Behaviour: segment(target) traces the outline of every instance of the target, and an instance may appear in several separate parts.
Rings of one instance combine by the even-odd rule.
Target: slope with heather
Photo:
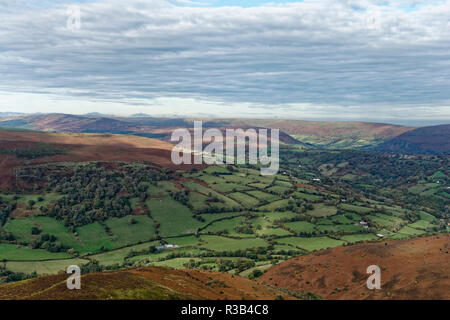
[[[311,291],[327,299],[441,299],[446,300],[450,299],[450,279],[448,273],[450,269],[450,235],[445,235],[409,240],[400,240],[377,243],[366,243],[319,251],[312,254],[291,259],[271,268],[259,279],[260,283],[265,283],[292,290],[304,290]],[[366,282],[369,275],[365,271],[369,265],[378,265],[381,269],[381,290],[367,290]]]
[[[406,154],[450,154],[450,124],[445,125],[433,126],[419,128],[402,134],[379,145],[372,149],[379,152]]]
[[[171,155],[172,145],[161,140],[127,135],[103,134],[59,133],[47,133],[11,130],[0,130],[0,188],[5,189],[12,189],[16,182],[14,169],[25,165],[36,165],[50,163],[73,162],[106,161],[147,162],[159,166],[172,167]],[[40,152],[42,148],[59,150],[63,152],[44,153]],[[32,152],[37,152],[39,156],[34,156]],[[31,153],[31,158],[26,153]]]
[[[81,274],[81,290],[68,290],[66,284],[67,279],[69,275],[63,274],[40,277],[6,285],[0,285],[0,300],[24,300],[28,299],[37,300],[83,300],[87,299],[94,300],[116,299],[161,300],[189,300],[193,299],[230,300],[263,300],[280,298],[285,299],[297,299],[296,297],[284,291],[267,285],[256,283],[248,279],[223,273],[194,270],[178,270],[167,268],[149,267],[145,268],[133,269],[95,273]]]
[[[205,127],[226,128],[262,128],[279,129],[281,133],[281,141],[288,143],[296,143],[300,142],[306,145],[313,145],[317,147],[341,149],[362,147],[375,145],[414,129],[415,128],[389,124],[358,122],[338,122],[316,121],[290,120],[232,119],[197,119],[138,117],[108,117],[99,115],[89,116],[84,116],[61,114],[43,114],[22,116],[0,119],[0,126],[18,127],[42,131],[70,132],[123,133],[162,138],[168,140],[174,128],[193,128],[193,120],[202,120]]]

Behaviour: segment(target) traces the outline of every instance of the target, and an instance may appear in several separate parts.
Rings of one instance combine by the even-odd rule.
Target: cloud
[[[62,1],[56,2],[0,1],[0,75],[0,91],[18,94],[32,94],[93,102],[147,106],[149,114],[158,99],[173,99],[198,102],[197,108],[214,101],[218,114],[226,112],[227,106],[242,105],[242,113],[271,109],[282,109],[284,114],[301,114],[308,105],[308,114],[315,114],[319,117],[342,116],[362,118],[374,115],[389,117],[408,117],[408,112],[431,112],[423,117],[450,117],[450,1],[306,0],[302,2],[285,4],[275,3],[252,7],[191,6],[190,1]],[[81,10],[81,30],[67,30],[67,5],[77,3]]]

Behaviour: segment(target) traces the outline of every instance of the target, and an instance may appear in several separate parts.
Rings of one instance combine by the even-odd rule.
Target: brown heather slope
[[[291,135],[305,135],[328,136],[341,136],[339,137],[365,136],[377,138],[386,138],[395,137],[406,132],[415,129],[412,127],[408,127],[397,125],[379,123],[357,122],[342,122],[320,121],[288,120],[267,120],[245,119],[234,119],[229,121],[234,125],[245,124],[248,126],[258,126],[270,128],[278,128]]]
[[[419,128],[405,133],[394,138],[386,141],[374,148],[375,151],[391,153],[414,154],[450,154],[450,124],[445,125],[431,126]]]
[[[66,281],[69,275],[63,274],[41,277],[4,285],[0,285],[0,300],[20,300],[25,299],[46,300],[50,299],[67,300],[100,299],[141,299],[164,300],[192,299],[233,300],[249,299],[253,300],[282,298],[287,299],[296,299],[296,298],[278,289],[243,278],[226,273],[210,272],[194,270],[178,270],[161,267],[147,267],[143,268],[87,274],[81,276],[81,290],[67,290]]]
[[[193,128],[193,120],[202,120],[204,127],[225,128],[261,128],[280,129],[282,142],[296,142],[293,138],[287,138],[284,133],[295,136],[311,136],[341,139],[349,138],[358,139],[371,139],[384,140],[392,138],[414,129],[415,128],[389,124],[348,121],[344,122],[292,120],[268,119],[240,119],[236,118],[226,119],[161,118],[145,117],[141,118],[123,117],[83,116],[64,114],[43,114],[39,115],[29,115],[5,118],[0,119],[0,126],[16,127],[32,129],[40,131],[71,132],[84,132],[137,133],[153,133],[166,135],[165,140],[175,128]]]
[[[0,189],[10,189],[14,187],[15,183],[14,168],[19,166],[28,165],[35,165],[59,162],[109,161],[140,162],[144,161],[154,165],[166,168],[187,169],[191,167],[188,165],[174,166],[171,160],[171,152],[173,145],[160,140],[129,135],[103,134],[58,133],[23,132],[19,131],[0,130],[0,148],[9,150],[27,148],[43,143],[50,144],[66,150],[66,154],[42,157],[31,160],[17,157],[13,155],[0,155]]]
[[[260,283],[272,284],[278,287],[298,291],[308,291],[316,293],[326,299],[450,299],[450,280],[449,276],[450,266],[450,234],[437,236],[405,240],[397,240],[385,242],[359,244],[320,251],[312,254],[288,260],[271,268],[259,279]],[[369,265],[378,265],[381,269],[381,290],[368,290],[365,283],[370,275],[365,272]]]

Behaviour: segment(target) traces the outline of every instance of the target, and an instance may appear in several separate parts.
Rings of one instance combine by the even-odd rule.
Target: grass
[[[300,248],[308,251],[312,251],[339,246],[346,242],[342,240],[337,240],[326,237],[313,237],[309,238],[293,237],[286,238],[278,239],[278,243],[279,242],[283,244],[290,244]]]
[[[223,182],[215,184],[210,184],[210,187],[214,190],[221,193],[226,193],[238,191],[244,191],[250,189],[247,187],[239,184],[233,183],[226,183]]]
[[[72,265],[76,265],[80,266],[89,262],[87,260],[76,258],[74,259],[57,260],[49,261],[44,261],[22,262],[16,262],[12,261],[6,263],[6,268],[11,271],[16,272],[22,272],[27,274],[35,272],[39,275],[50,274],[55,274],[61,271],[65,271],[68,267]]]
[[[195,192],[190,192],[189,195],[189,202],[192,206],[192,207],[195,211],[209,208],[209,206],[207,202],[208,201],[208,197],[199,193]]]
[[[321,196],[306,193],[300,192],[295,192],[291,195],[295,198],[298,199],[304,199],[312,201],[317,201],[323,198],[319,197]]]
[[[266,205],[259,207],[260,210],[265,211],[275,211],[275,210],[280,208],[284,208],[288,206],[290,200],[288,199],[283,199],[281,200],[275,201]]]
[[[274,183],[275,185],[283,187],[291,188],[292,186],[292,184],[290,182],[282,180],[276,180]]]
[[[430,228],[436,227],[436,225],[432,224],[428,221],[424,220],[420,220],[408,225],[410,227],[416,229],[426,230]]]
[[[371,215],[367,217],[371,220],[371,221],[379,224],[383,226],[384,227],[390,227],[402,224],[404,223],[404,220],[394,216],[385,215],[385,214],[378,213],[375,215]]]
[[[235,200],[245,207],[250,208],[251,208],[259,204],[260,201],[258,199],[243,193],[238,192],[234,193],[228,194],[229,197]]]
[[[201,260],[199,258],[183,257],[181,258],[176,258],[168,260],[153,262],[152,265],[157,266],[163,266],[179,269],[185,268],[184,265],[184,264],[189,262],[191,260],[197,261]]]
[[[281,195],[288,193],[289,193],[290,189],[290,188],[279,186],[273,186],[266,189],[266,190],[276,194]]]
[[[117,264],[122,264],[125,260],[125,258],[130,252],[135,251],[137,252],[148,249],[152,245],[156,246],[160,243],[155,241],[156,242],[150,242],[144,243],[137,245],[119,249],[103,253],[92,255],[89,257],[95,260],[99,261],[100,264],[105,266]]]
[[[291,233],[281,228],[267,228],[265,229],[257,230],[257,232],[256,232],[258,236],[286,236],[291,235]]]
[[[73,257],[68,254],[64,252],[53,253],[45,250],[39,249],[33,249],[28,247],[20,246],[14,244],[10,244],[0,243],[0,260],[28,261],[51,260],[70,258]]]
[[[354,222],[354,220],[352,220],[343,215],[336,215],[332,217],[329,220],[335,223],[342,224],[353,224]]]
[[[151,254],[146,254],[130,257],[132,258],[127,259],[127,262],[136,264],[145,264],[153,262],[157,262],[161,260],[162,259],[166,259],[170,254],[177,253],[181,253],[181,252],[185,254],[190,258],[200,254],[204,252],[203,250],[197,249],[171,249],[169,250],[164,250]]]
[[[204,233],[210,232],[212,233],[220,231],[227,230],[229,235],[240,237],[251,237],[252,235],[243,234],[235,232],[235,227],[241,225],[245,220],[246,219],[242,216],[234,218],[218,221],[213,223],[201,232]]]
[[[317,229],[322,232],[328,231],[326,232],[340,232],[338,231],[354,233],[363,231],[361,226],[351,225],[337,225],[331,224],[333,225],[319,225],[318,224]]]
[[[297,221],[295,222],[285,223],[284,225],[288,227],[298,234],[299,233],[306,233],[310,234],[314,231],[315,227],[315,225],[311,223],[304,221]]]
[[[28,243],[34,238],[38,237],[31,235],[31,229],[34,225],[40,228],[42,234],[47,234],[54,235],[60,243],[70,248],[73,248],[77,251],[82,251],[82,244],[74,235],[69,229],[64,226],[62,222],[50,217],[42,216],[36,216],[32,217],[10,219],[5,225],[4,229],[12,233],[17,241],[23,241],[24,243]]]
[[[314,209],[307,212],[309,214],[316,217],[326,217],[331,216],[337,213],[337,208],[334,206],[330,206],[323,204],[314,204]]]
[[[184,247],[197,246],[199,242],[199,238],[196,237],[192,235],[188,236],[175,238],[166,239],[167,242],[171,244],[177,245],[180,247]]]
[[[218,213],[206,214],[202,214],[201,216],[205,221],[204,223],[205,225],[214,221],[229,217],[242,215],[242,213],[236,212],[225,212],[223,213]]]
[[[378,239],[378,238],[375,234],[367,233],[365,234],[359,234],[345,235],[340,237],[340,239],[347,241],[345,242],[353,243],[363,241],[370,241]]]
[[[95,253],[99,252],[103,250],[111,250],[120,247],[115,243],[113,238],[107,234],[104,227],[97,222],[79,227],[76,230],[78,236],[82,243],[82,246],[79,251],[84,254],[87,253]]]
[[[62,197],[62,195],[55,193],[46,193],[42,194],[27,194],[19,195],[19,199],[17,201],[18,204],[21,204],[27,206],[29,200],[30,201],[31,200],[35,202],[32,209],[35,213],[40,213],[42,212],[38,209],[42,206],[42,207],[46,207],[48,206],[55,201],[56,201]],[[38,201],[39,200],[37,199],[41,197],[44,199],[42,201]]]
[[[410,236],[420,235],[425,233],[424,231],[415,229],[409,226],[405,226],[399,230],[398,233]]]
[[[297,215],[296,213],[289,211],[277,211],[275,212],[262,212],[261,215],[267,217],[267,219],[273,222],[278,220],[287,219],[291,219],[296,217]]]
[[[436,220],[436,218],[432,215],[423,211],[419,211],[419,216],[421,220],[422,220],[430,221],[431,222]]]
[[[235,239],[224,237],[219,236],[215,236],[203,235],[201,237],[202,243],[199,245],[203,248],[215,251],[230,251],[243,250],[251,248],[260,247],[266,247],[267,243],[263,240],[258,238],[246,239]]]
[[[206,196],[212,195],[210,196],[216,197],[222,201],[223,201],[223,205],[228,209],[239,208],[240,206],[237,202],[213,190],[205,187],[192,181],[189,181],[184,184],[190,189],[196,191]]]
[[[350,204],[341,204],[340,207],[341,209],[353,212],[360,214],[366,214],[371,212],[374,210],[371,208],[363,207]]]
[[[9,219],[6,223],[3,228],[4,230],[9,232],[13,235],[16,240],[22,242],[29,243],[33,237],[31,235],[31,230],[34,225],[35,227],[35,223],[32,219],[28,218],[17,218],[13,219]]]
[[[57,238],[57,241],[70,248],[72,248],[79,252],[82,251],[82,244],[69,229],[65,227],[62,221],[59,221],[50,217],[43,216],[39,216],[32,219],[38,224],[42,231],[42,233],[45,233],[53,235]]]
[[[119,218],[110,218],[104,222],[109,228],[113,235],[113,239],[115,243],[119,246],[125,246],[142,242],[153,240],[155,236],[154,221],[145,215],[141,216],[130,216]],[[134,221],[134,223],[130,222]]]
[[[261,201],[272,202],[281,199],[276,195],[275,195],[258,190],[250,190],[252,191],[247,191],[246,193],[253,197],[254,197]]]
[[[147,205],[150,210],[153,219],[160,223],[160,227],[159,229],[160,235],[164,237],[195,233],[197,229],[203,225],[203,223],[193,218],[192,213],[187,207],[170,198],[167,197],[162,199],[151,199],[147,201]]]

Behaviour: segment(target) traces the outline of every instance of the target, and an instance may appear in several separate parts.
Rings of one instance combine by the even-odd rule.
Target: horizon
[[[316,122],[355,122],[392,125],[410,127],[421,127],[445,125],[450,125],[450,120],[432,120],[426,121],[404,120],[397,120],[393,121],[388,119],[375,121],[370,119],[356,119],[352,120],[344,119],[334,119],[330,118],[324,119],[316,118],[318,119],[296,118],[270,117],[264,117],[256,115],[252,116],[223,117],[213,116],[189,115],[190,114],[180,115],[171,114],[163,115],[153,115],[149,113],[112,114],[106,114],[94,111],[86,113],[76,113],[54,112],[49,113],[43,112],[23,113],[11,111],[0,111],[0,118],[29,116],[38,115],[66,115],[107,118],[134,118],[138,117],[163,118],[186,119],[202,119],[206,120],[211,119],[242,119],[265,120],[301,121]],[[5,117],[3,114],[12,114]]]

